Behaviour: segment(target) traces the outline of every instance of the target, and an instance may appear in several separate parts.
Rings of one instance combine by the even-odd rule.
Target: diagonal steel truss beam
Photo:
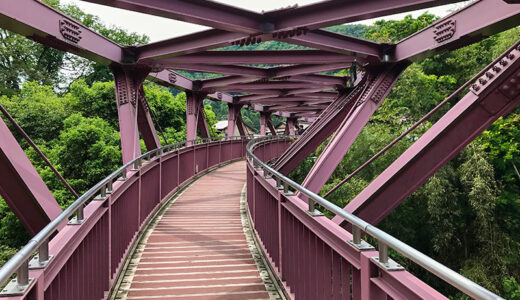
[[[59,215],[62,211],[59,205],[42,179],[4,122],[0,117],[0,172],[2,175],[0,182],[0,194],[30,234],[34,235],[42,229],[52,220]]]
[[[341,125],[335,133],[332,138],[307,175],[302,184],[306,188],[318,194],[323,186],[330,177],[347,152],[350,147],[362,130],[366,125],[371,117],[379,107],[387,96],[402,72],[406,68],[406,64],[390,66],[381,72],[360,98],[353,111],[343,121]]]
[[[280,157],[275,163],[273,167],[283,174],[288,174],[296,167],[338,128],[341,122],[347,115],[350,110],[367,85],[372,79],[367,80],[366,76],[359,76],[358,82],[355,88],[347,94],[341,93],[327,108],[322,111],[317,119],[305,130],[304,134],[293,143]]]
[[[138,105],[137,116],[138,128],[145,143],[146,147],[148,151],[158,148],[161,146],[150,112],[150,108],[146,99],[143,87],[140,85],[138,95]]]
[[[498,118],[507,114],[520,104],[520,41],[514,46],[482,71],[482,75],[466,95],[397,159],[348,204],[345,209],[370,223],[375,224],[379,222],[437,171]],[[334,218],[336,222],[340,223],[340,218]]]

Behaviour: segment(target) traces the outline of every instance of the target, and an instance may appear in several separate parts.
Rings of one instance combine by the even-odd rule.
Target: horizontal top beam
[[[487,0],[483,1],[476,1],[461,9],[449,15],[416,33],[400,41],[395,47],[394,61],[417,61],[441,52],[448,50],[452,50],[481,40],[487,37],[510,28],[520,25],[520,4],[508,4],[502,0]]]
[[[233,32],[239,32],[251,34],[256,33],[262,30],[262,16],[257,13],[217,2],[201,0],[85,0],[89,2],[100,4],[148,14],[206,26],[225,30]]]
[[[11,3],[3,2],[0,6],[0,27],[24,36],[37,42],[63,51],[69,52],[105,65],[108,65],[113,62],[120,63],[123,59],[123,50],[120,45],[101,35],[61,12],[39,1],[31,0],[18,0]]]
[[[166,58],[153,61],[154,65],[162,67],[170,67],[171,64],[261,64],[319,64],[342,63],[351,63],[358,60],[356,56],[333,53],[320,50],[276,50],[270,51],[256,50],[254,51],[208,51],[185,55]]]
[[[272,11],[264,14],[265,17],[273,22],[276,26],[276,30],[286,30],[292,28],[305,27],[311,30],[324,27],[370,19],[378,17],[433,7],[451,3],[462,2],[461,0],[373,0],[355,1],[331,0],[316,3],[289,10]]]

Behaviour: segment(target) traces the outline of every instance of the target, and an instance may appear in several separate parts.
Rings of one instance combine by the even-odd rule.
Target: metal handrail
[[[250,140],[246,147],[246,153],[248,160],[250,159],[254,167],[259,167],[276,181],[277,184],[283,184],[285,192],[287,192],[288,185],[308,197],[310,212],[314,214],[314,205],[317,203],[331,212],[339,216],[352,225],[353,230],[354,240],[356,235],[360,236],[360,231],[363,231],[377,240],[380,248],[379,254],[381,262],[381,256],[387,256],[388,251],[388,247],[390,247],[405,257],[411,260],[442,279],[449,284],[470,296],[477,299],[504,299],[481,286],[447,267],[424,254],[374,226],[357,217],[309,190],[280,173],[262,161],[252,153],[256,145],[262,142],[272,140],[286,140],[291,138],[287,136],[268,136]]]
[[[127,168],[133,167],[132,171],[136,171],[141,167],[143,159],[150,160],[152,156],[158,157],[170,152],[184,147],[218,141],[224,141],[241,140],[251,138],[248,136],[233,136],[231,137],[218,137],[199,139],[184,141],[168,145],[149,151],[130,161],[122,166],[102,180],[83,194],[39,232],[7,262],[0,268],[0,285],[4,285],[11,276],[16,273],[21,274],[25,277],[28,275],[28,262],[36,251],[40,248],[40,253],[45,253],[48,260],[48,242],[50,237],[58,228],[60,224],[76,213],[80,223],[83,219],[83,208],[86,202],[92,199],[99,194],[105,196],[107,191],[111,192],[113,182],[119,178],[127,179]],[[17,278],[19,285],[28,285],[28,278]]]

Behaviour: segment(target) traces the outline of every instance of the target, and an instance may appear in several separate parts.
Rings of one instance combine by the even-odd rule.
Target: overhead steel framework
[[[299,188],[304,194],[296,194],[313,208],[315,203],[308,196],[319,192],[364,127],[383,102],[407,66],[422,59],[471,44],[497,33],[520,25],[520,5],[518,0],[484,0],[474,1],[397,43],[379,43],[329,31],[325,27],[458,2],[454,0],[377,0],[354,1],[332,0],[258,13],[216,2],[200,0],[90,0],[86,1],[161,17],[207,26],[212,29],[145,45],[122,47],[68,16],[37,0],[4,1],[0,5],[0,27],[19,34],[39,43],[80,56],[110,67],[114,76],[123,161],[129,169],[129,163],[151,158],[141,156],[140,139],[144,140],[147,149],[160,158],[163,152],[150,112],[143,86],[145,80],[184,91],[186,95],[187,147],[197,148],[196,137],[210,139],[210,131],[204,114],[203,99],[228,103],[228,136],[233,136],[236,128],[241,135],[246,135],[241,110],[250,109],[260,112],[260,135],[277,135],[271,116],[276,115],[286,118],[285,133],[293,135],[300,121],[310,122],[309,128],[282,152],[272,166],[277,174],[287,175],[321,144],[330,137],[328,144]],[[518,42],[467,84],[472,86],[468,93],[392,164],[347,205],[346,210],[372,224],[377,223],[493,122],[516,107],[520,101],[520,47]],[[50,221],[60,215],[61,209],[6,125],[0,119],[0,167],[8,178],[0,180],[0,193],[31,234],[36,234]],[[245,50],[240,47],[268,41],[279,41],[300,46],[299,50],[257,51]],[[219,74],[218,78],[191,80],[178,72],[187,71]],[[197,165],[189,163],[185,166],[177,159],[177,177],[183,176],[178,170],[185,168],[191,170],[190,176],[197,173]],[[219,162],[243,156],[236,153],[228,158],[220,142]],[[210,162],[209,145],[204,155],[192,159]],[[115,272],[120,262],[114,260],[108,272]],[[339,215],[333,220],[339,224],[346,220]],[[346,70],[342,76],[329,75],[341,70]],[[239,50],[219,49],[233,45]],[[133,168],[141,176],[139,164]],[[38,286],[39,294],[48,287]],[[55,228],[61,231],[63,223]]]

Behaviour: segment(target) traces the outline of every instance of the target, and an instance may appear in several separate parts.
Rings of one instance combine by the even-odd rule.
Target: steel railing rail
[[[315,203],[320,205],[343,219],[352,225],[354,238],[356,241],[356,235],[360,237],[360,230],[378,240],[380,261],[383,255],[387,257],[388,247],[393,249],[405,257],[411,260],[430,272],[442,279],[449,284],[470,296],[477,299],[504,299],[481,286],[447,267],[424,254],[374,226],[357,217],[309,190],[287,177],[277,171],[262,161],[253,154],[256,145],[263,142],[271,140],[284,140],[292,138],[287,136],[267,136],[250,140],[246,147],[246,151],[247,159],[250,160],[255,168],[261,168],[264,172],[275,180],[277,184],[283,184],[286,193],[289,186],[303,194],[309,198],[309,210],[313,212]]]
[[[0,268],[0,284],[4,285],[9,278],[16,273],[23,276],[17,276],[18,284],[22,286],[28,285],[28,262],[37,250],[48,258],[48,242],[50,237],[58,228],[62,222],[67,221],[72,215],[76,213],[76,218],[79,222],[83,221],[83,208],[86,202],[92,199],[97,195],[105,196],[107,192],[111,192],[113,182],[119,178],[127,179],[127,168],[133,167],[133,170],[138,170],[142,164],[143,159],[149,161],[153,156],[157,157],[178,149],[189,146],[220,141],[224,141],[241,140],[251,138],[248,136],[234,136],[232,137],[219,137],[190,140],[176,143],[160,147],[145,153],[125,164],[98,183],[82,195],[40,231],[22,248],[9,260]]]

